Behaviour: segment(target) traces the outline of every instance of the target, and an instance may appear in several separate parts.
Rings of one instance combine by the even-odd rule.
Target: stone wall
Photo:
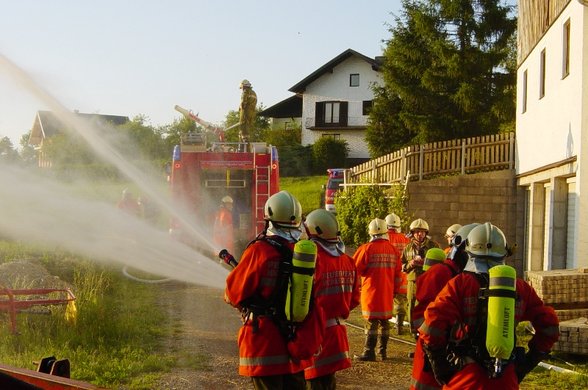
[[[509,245],[516,243],[518,247],[515,255],[507,260],[508,264],[515,267],[519,276],[523,276],[522,252],[524,245],[523,239],[524,217],[524,192],[516,186],[515,174],[513,170],[505,170],[465,175],[444,177],[435,179],[409,182],[408,189],[409,202],[408,211],[413,218],[423,218],[429,223],[431,237],[444,248],[448,245],[444,236],[446,229],[451,225],[457,223],[464,225],[475,222],[490,222],[500,228],[505,234]]]

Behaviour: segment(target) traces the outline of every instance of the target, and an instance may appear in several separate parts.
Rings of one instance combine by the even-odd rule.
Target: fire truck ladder
[[[265,203],[270,196],[270,174],[271,166],[257,166],[255,159],[255,152],[254,154],[254,160],[255,178],[255,206],[258,224],[258,230],[261,230],[264,226],[263,218],[264,216],[264,209]]]

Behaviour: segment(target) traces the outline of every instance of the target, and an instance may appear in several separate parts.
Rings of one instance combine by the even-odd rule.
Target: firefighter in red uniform
[[[288,191],[281,191],[269,197],[264,208],[266,226],[263,232],[245,250],[238,264],[228,276],[225,297],[227,302],[242,312],[243,324],[238,334],[239,358],[239,375],[251,377],[255,389],[305,389],[304,369],[311,363],[307,360],[319,349],[325,317],[315,304],[311,311],[293,335],[281,326],[280,318],[274,313],[284,313],[283,302],[276,298],[276,291],[281,291],[283,277],[282,258],[291,254],[295,243],[300,236],[301,210],[300,204]]]
[[[403,326],[407,311],[407,278],[406,273],[400,272],[395,283],[395,287],[393,303],[393,315],[396,320],[396,330],[398,335],[403,334]],[[385,220],[387,225],[389,241],[397,250],[399,254],[402,254],[406,246],[411,241],[405,234],[401,233],[401,220],[396,214],[392,213],[385,217]]]
[[[458,230],[461,229],[462,225],[458,224],[453,224],[446,230],[445,237],[447,241],[448,245],[444,250],[447,255],[449,254],[452,248],[453,244],[453,239]]]
[[[407,274],[407,293],[409,321],[412,325],[412,311],[415,305],[416,283],[417,278],[423,273],[422,267],[424,262],[425,254],[428,249],[439,247],[439,245],[428,237],[429,225],[425,220],[419,218],[410,223],[410,235],[411,239],[410,243],[406,246],[401,258],[402,264],[402,271]],[[411,327],[411,333],[416,334],[416,329]]]
[[[362,355],[355,355],[356,359],[362,361],[376,361],[375,350],[379,340],[379,354],[384,361],[387,357],[387,345],[389,337],[390,325],[389,320],[392,316],[396,276],[401,272],[400,256],[397,250],[388,240],[387,228],[385,220],[376,218],[370,222],[368,229],[371,241],[360,246],[354,254],[354,259],[358,273],[361,277],[361,303],[362,315],[366,320],[365,330],[366,338],[364,349]],[[378,341],[378,328],[382,329]]]
[[[117,205],[118,209],[122,210],[127,213],[134,216],[140,216],[140,209],[139,205],[137,201],[134,197],[131,191],[125,188],[122,192],[122,196]]]
[[[454,234],[451,246],[452,250],[449,254],[447,259],[439,266],[433,266],[424,272],[417,280],[416,301],[412,319],[414,328],[418,329],[424,321],[424,312],[428,305],[433,302],[438,294],[452,278],[461,272],[465,266],[468,260],[468,256],[465,250],[465,245],[467,236],[472,229],[480,224],[472,223],[461,228]],[[442,388],[436,380],[431,370],[430,365],[425,356],[422,345],[422,340],[418,338],[414,354],[413,363],[411,385],[411,389],[429,389]],[[426,256],[429,257],[429,252],[435,250],[441,250],[438,248],[433,248],[428,251]]]
[[[447,389],[499,389],[503,390],[518,389],[521,381],[550,351],[559,336],[559,323],[553,308],[544,305],[531,286],[521,279],[490,278],[491,268],[503,265],[505,256],[509,255],[511,251],[501,230],[490,223],[484,223],[471,230],[467,237],[466,250],[470,257],[462,273],[451,279],[425,311],[425,321],[419,329],[420,337],[435,377]],[[516,347],[510,358],[500,361],[491,358],[487,342],[491,335],[486,333],[487,324],[491,315],[495,314],[488,303],[490,298],[509,297],[503,292],[499,295],[492,295],[492,288],[512,283],[512,295],[509,299],[514,299],[514,324],[523,321],[530,321],[536,332],[528,344],[529,351],[523,356]],[[447,338],[452,328],[452,341]]]
[[[233,199],[229,196],[224,196],[221,201],[222,202],[216,215],[213,226],[213,239],[216,245],[217,245],[222,249],[227,249],[229,253],[234,253],[234,243],[233,220],[232,214],[233,206]]]
[[[348,317],[351,310],[359,305],[360,294],[359,285],[359,280],[353,259],[344,253],[339,236],[339,227],[334,214],[324,209],[318,209],[309,213],[304,223],[309,238],[317,244],[318,251],[315,274],[315,305],[320,306],[326,318],[325,327],[320,352],[313,357],[311,367],[305,369],[305,377],[308,383],[307,387],[314,390],[335,389],[336,385],[335,372],[351,367],[351,362],[349,354],[349,346],[346,327],[342,321]]]

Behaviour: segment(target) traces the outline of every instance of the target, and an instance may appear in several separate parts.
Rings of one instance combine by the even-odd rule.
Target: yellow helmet
[[[330,242],[338,242],[339,230],[339,226],[334,214],[326,209],[316,209],[308,214],[304,223],[310,237],[317,237]]]
[[[428,223],[424,220],[420,218],[419,218],[415,220],[410,224],[410,230],[411,232],[418,229],[427,231],[428,232],[429,231],[429,227]]]
[[[242,89],[246,87],[251,87],[251,83],[247,80],[245,79],[241,82],[240,87],[240,89]]]
[[[445,253],[442,249],[438,248],[431,248],[426,252],[423,266],[423,270],[426,271],[432,266],[438,263],[444,262],[446,258],[446,254]]]
[[[271,222],[280,227],[289,228],[298,228],[301,222],[302,212],[301,206],[299,202],[292,194],[284,190],[273,195],[266,201],[264,209],[264,219]]]
[[[369,223],[368,228],[368,233],[373,236],[374,235],[379,235],[387,233],[387,226],[385,220],[379,219],[380,218],[375,218]]]

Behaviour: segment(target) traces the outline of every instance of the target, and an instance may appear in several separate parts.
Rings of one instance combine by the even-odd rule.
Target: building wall
[[[408,211],[413,218],[423,218],[429,223],[431,237],[443,248],[447,247],[447,242],[444,236],[446,229],[453,224],[458,223],[462,225],[476,222],[480,223],[489,222],[499,227],[505,234],[509,245],[517,244],[517,250],[514,256],[507,259],[507,263],[515,267],[521,277],[524,270],[523,258],[521,250],[524,246],[524,237],[520,221],[524,221],[524,209],[520,205],[524,205],[524,193],[516,185],[514,170],[504,170],[491,172],[440,178],[436,179],[409,182],[408,189],[409,202]]]
[[[341,134],[341,138],[348,141],[351,151],[349,158],[368,158],[369,154],[364,137],[365,130],[309,130],[310,125],[306,119],[315,117],[315,103],[322,101],[348,101],[348,114],[350,124],[356,123],[367,124],[367,116],[362,115],[363,101],[373,100],[373,93],[371,87],[373,83],[382,83],[378,72],[373,70],[370,64],[358,57],[351,57],[335,67],[332,73],[326,73],[306,87],[303,97],[303,114],[302,145],[308,145],[313,143],[323,134]],[[349,74],[360,73],[360,87],[349,87]]]
[[[580,147],[582,111],[581,106],[583,85],[582,72],[583,38],[582,6],[575,1],[561,13],[559,17],[525,60],[520,65],[517,72],[517,122],[516,134],[517,140],[517,157],[516,171],[520,174],[579,154]],[[563,42],[563,26],[568,19],[571,23],[570,74],[562,79]],[[543,48],[546,53],[545,80],[545,95],[541,99],[539,94],[540,78],[540,59]],[[523,82],[525,70],[527,74],[527,109],[523,113],[523,101],[524,95]]]
[[[586,139],[582,135],[587,124],[585,103],[587,99],[586,82],[588,74],[586,67],[588,28],[586,24],[587,7],[581,5],[579,1],[572,1],[559,13],[529,54],[519,65],[517,73],[517,154],[516,169],[519,186],[526,191],[525,204],[526,209],[524,261],[527,270],[544,270],[588,266],[588,224],[582,216],[588,212],[588,199],[582,195],[582,188],[588,188],[588,177],[582,178],[581,169],[583,162],[588,163],[582,153],[588,146]],[[563,74],[564,44],[564,27],[566,22],[570,22],[570,70],[567,76]],[[545,71],[545,95],[541,98],[539,94],[541,59],[542,50],[546,52]],[[526,111],[524,107],[524,72],[527,72]]]

